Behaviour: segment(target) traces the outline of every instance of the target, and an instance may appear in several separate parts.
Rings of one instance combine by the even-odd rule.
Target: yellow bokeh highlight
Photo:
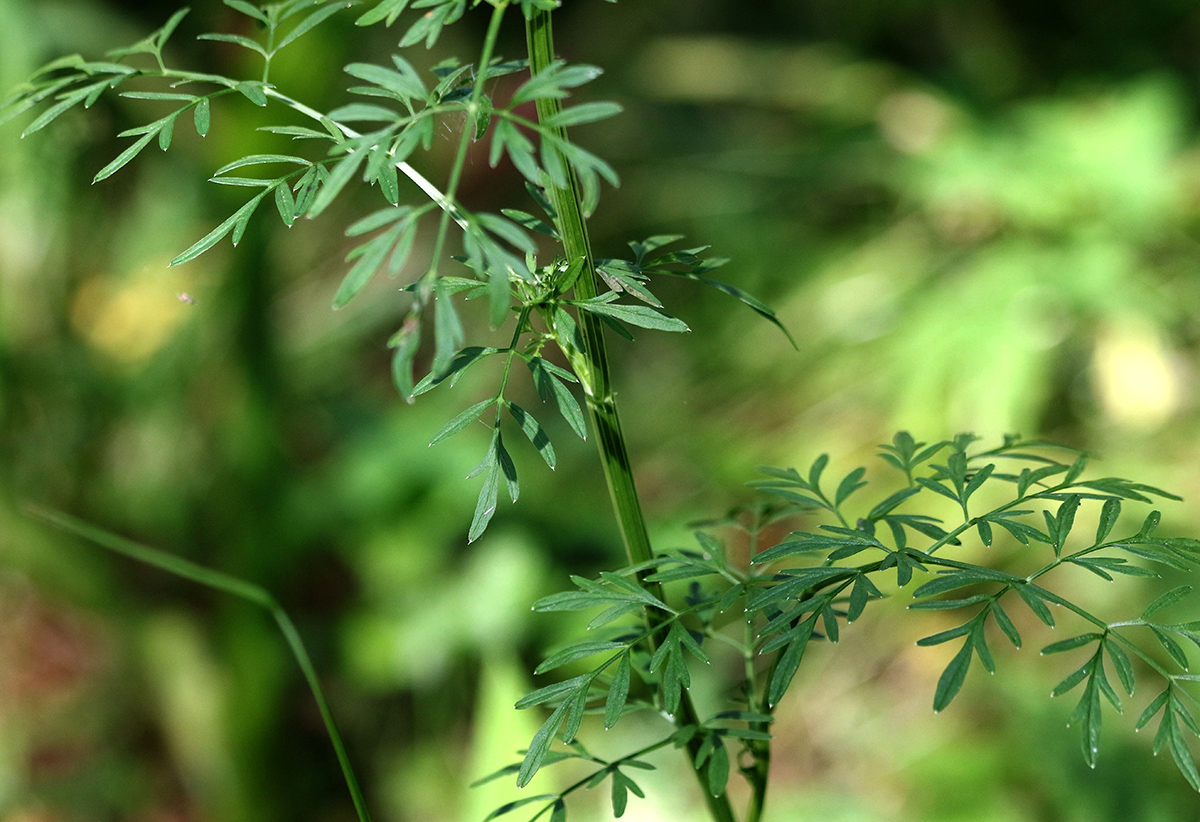
[[[1096,337],[1092,365],[1096,398],[1106,418],[1112,422],[1129,428],[1150,430],[1160,427],[1174,416],[1183,404],[1185,383],[1183,370],[1154,329],[1135,326],[1102,328]]]
[[[179,277],[164,273],[162,265],[146,264],[119,278],[99,274],[85,281],[79,288],[71,305],[71,324],[92,349],[115,361],[128,365],[139,365],[152,357],[171,337],[190,311],[195,311],[195,299],[182,288]]]

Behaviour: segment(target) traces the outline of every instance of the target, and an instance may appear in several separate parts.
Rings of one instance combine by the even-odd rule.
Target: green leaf
[[[327,208],[355,174],[366,157],[369,147],[364,144],[357,148],[338,162],[330,173],[329,178],[319,190],[308,211],[308,217],[316,217]]]
[[[276,206],[282,220],[286,226],[291,227],[295,221],[296,215],[296,208],[294,199],[291,193],[290,187],[286,184],[281,184],[274,187],[274,191]]]
[[[1024,584],[1019,584],[1012,587],[1040,620],[1049,627],[1054,627],[1054,620],[1053,616],[1038,593],[1034,590],[1035,586]]]
[[[336,142],[338,138],[332,137],[329,133],[305,127],[293,126],[264,126],[255,130],[271,133],[289,136],[295,140],[304,139],[313,139],[332,140]]]
[[[990,612],[997,625],[1013,645],[1014,647],[1019,649],[1022,645],[1021,637],[1016,627],[1001,606],[998,600],[993,602]]]
[[[433,353],[433,372],[439,374],[445,371],[458,349],[462,347],[463,337],[462,320],[458,319],[458,313],[455,309],[450,288],[443,277],[437,281],[437,297],[433,307],[434,320],[433,337],[434,348]]]
[[[991,582],[1008,583],[1016,582],[1017,578],[1007,574],[980,567],[961,570],[957,570],[942,574],[918,587],[913,593],[914,598],[930,597],[978,584]]]
[[[1192,592],[1192,586],[1184,585],[1170,590],[1164,593],[1152,601],[1145,609],[1142,613],[1140,618],[1144,620],[1176,603]]]
[[[626,649],[626,643],[606,640],[592,640],[574,644],[556,652],[547,657],[535,670],[535,675],[539,675],[563,666],[577,660],[603,653]],[[627,654],[622,656],[622,660],[627,660]]]
[[[528,694],[516,703],[514,707],[519,710],[554,701],[583,686],[591,681],[591,674],[585,674],[538,689]]]
[[[256,154],[246,156],[225,165],[214,172],[213,177],[218,177],[236,169],[254,165],[282,163],[293,164],[307,167],[313,165],[310,161],[302,157],[278,154]]]
[[[922,638],[917,641],[915,645],[923,647],[934,646],[968,634],[972,629],[971,623],[966,623]]]
[[[614,770],[611,776],[611,801],[614,819],[622,817],[626,810],[628,797],[627,787],[621,779],[620,771]]]
[[[398,65],[407,68],[407,70],[396,71],[372,64],[353,63],[346,66],[345,71],[355,77],[362,79],[390,92],[404,100],[415,98],[425,99],[427,91],[416,72],[400,58],[394,57]]]
[[[173,266],[182,264],[196,258],[211,248],[225,236],[231,232],[235,232],[234,239],[235,245],[251,216],[267,192],[263,191],[248,202],[204,237],[172,260],[169,265]]]
[[[1048,655],[1060,653],[1084,646],[1103,638],[1101,634],[1097,633],[1085,633],[1072,638],[1050,644],[1043,648],[1041,652],[1042,655]]]
[[[257,42],[246,37],[234,34],[218,33],[207,33],[196,36],[198,40],[202,40],[226,42],[238,45],[244,48],[257,53],[263,57],[267,57],[267,51]]]
[[[196,130],[199,136],[204,137],[209,132],[211,116],[209,98],[203,97],[196,105],[194,111],[194,122]]]
[[[268,103],[263,83],[252,81],[244,81],[236,84],[235,89],[257,106],[265,107]]]
[[[809,471],[808,483],[810,490],[819,493],[819,489],[820,477],[827,466],[829,461],[829,454],[821,454],[813,463]]]
[[[963,598],[942,600],[927,600],[910,605],[908,610],[926,611],[959,609],[988,602],[992,597],[983,593]]]
[[[468,536],[468,543],[474,542],[483,533],[494,514],[497,506],[501,470],[499,462],[498,440],[499,430],[495,429],[492,442],[481,464],[472,473],[477,473],[482,470],[485,478],[481,488]]]
[[[401,272],[411,252],[414,243],[417,230],[417,222],[413,220],[405,223],[401,230],[400,239],[396,242],[388,262],[388,273],[394,277]]]
[[[860,488],[865,486],[867,483],[861,480],[867,469],[860,467],[849,473],[842,481],[839,485],[835,495],[835,505],[839,506],[853,493]]]
[[[596,616],[587,626],[587,630],[593,630],[608,624],[624,616],[640,611],[644,607],[642,603],[638,602],[624,602],[612,606]]]
[[[881,598],[884,596],[865,574],[859,574],[855,579],[852,587],[847,615],[847,622],[852,623],[861,615],[869,599]]]
[[[407,402],[411,402],[414,391],[413,378],[413,362],[420,343],[420,326],[418,316],[414,312],[406,318],[401,328],[389,341],[388,346],[394,349],[391,365],[391,371],[394,384]]]
[[[548,436],[536,419],[516,403],[505,402],[509,412],[549,467],[553,470],[556,465],[556,455]]]
[[[518,224],[526,228],[557,239],[558,235],[553,227],[541,220],[523,211],[512,209],[502,209],[501,213]],[[576,267],[575,276],[582,269],[583,259],[578,259],[573,263]],[[564,285],[560,288],[565,291],[570,285]]]
[[[407,205],[401,205],[386,209],[381,209],[352,224],[346,230],[346,236],[358,236],[362,234],[366,234],[400,220],[413,213],[413,206]]]
[[[160,101],[186,101],[191,102],[200,100],[192,94],[178,93],[148,92],[121,92],[119,96],[124,98],[131,99],[151,100]],[[106,82],[100,85],[107,85],[107,80]]]
[[[981,519],[976,522],[977,530],[981,540],[985,547],[991,547],[993,540],[993,533],[989,522],[985,519]]]
[[[1104,647],[1107,652],[1120,681],[1127,694],[1133,697],[1135,685],[1135,676],[1131,661],[1125,651],[1110,638],[1106,638]]]
[[[111,176],[128,163],[142,151],[156,135],[158,128],[145,133],[141,138],[122,152],[111,162],[99,171],[92,180],[93,184]]]
[[[1095,541],[1097,545],[1101,544],[1111,531],[1120,515],[1121,509],[1121,503],[1119,499],[1110,499],[1105,501],[1101,513],[1097,530]]]
[[[610,592],[570,591],[550,595],[539,600],[533,605],[533,610],[539,612],[584,610],[603,605],[608,605],[614,602],[625,604],[632,603],[628,597]],[[642,608],[642,603],[638,602],[637,606]]]
[[[185,16],[189,13],[190,9],[183,8],[176,11],[161,28],[151,35],[148,39],[152,39],[156,47],[160,50],[165,44],[167,40]]]
[[[1166,703],[1170,691],[1168,685],[1168,689],[1159,694],[1156,698],[1149,703],[1140,716],[1135,725],[1135,731],[1140,731],[1162,708]]]
[[[224,4],[232,8],[265,24],[270,23],[269,19],[263,11],[245,0],[224,0]]]
[[[386,19],[386,25],[390,26],[406,8],[410,0],[383,0],[377,6],[356,19],[355,24],[359,26],[367,26]]]
[[[503,436],[497,428],[496,439],[499,463],[510,500],[514,503],[519,499],[519,484],[516,469],[509,453],[503,443]]]
[[[872,521],[877,521],[882,518],[908,499],[919,492],[920,488],[907,488],[893,494],[873,508],[868,514],[866,518]]]
[[[1155,626],[1150,625],[1151,630],[1159,642],[1175,662],[1185,671],[1189,669],[1188,661],[1185,653],[1182,648],[1175,640],[1162,630]]]
[[[562,731],[562,738],[564,742],[569,744],[575,737],[581,725],[582,719],[585,713],[588,694],[588,688],[583,688],[574,696],[574,700],[570,705],[570,711]]]
[[[1024,545],[1030,545],[1030,539],[1047,544],[1052,544],[1052,539],[1037,529],[1021,521],[1011,518],[1012,513],[1007,511],[1008,515],[1002,516],[998,514],[990,515],[986,518],[991,522],[1004,528]]]
[[[343,307],[363,289],[383,263],[399,234],[402,227],[398,226],[377,236],[350,252],[347,259],[353,259],[356,255],[358,259],[344,277],[333,299],[332,305],[335,310]]]
[[[809,640],[815,629],[817,615],[813,614],[794,629],[790,643],[779,658],[771,677],[768,693],[768,704],[773,707],[779,703],[791,682],[801,662]]]
[[[506,803],[497,808],[484,818],[483,822],[489,822],[493,819],[511,812],[531,803],[549,800],[557,800],[557,794],[543,794],[524,798]]]
[[[552,371],[556,367],[539,357],[532,357],[527,362],[542,401],[553,399],[562,415],[581,439],[586,439],[586,425],[581,407],[570,391]]]
[[[963,684],[972,659],[973,643],[968,639],[953,658],[941,675],[936,687],[933,704],[934,712],[940,712],[948,706],[960,690]]]
[[[555,60],[522,84],[514,94],[510,105],[514,107],[523,103],[538,99],[561,99],[569,96],[565,89],[580,86],[598,77],[603,71],[598,67],[585,65],[567,66],[562,60]]]
[[[311,30],[325,20],[348,6],[341,3],[336,2],[317,9],[306,17],[285,35],[272,52],[274,54]]]
[[[299,177],[292,189],[296,193],[296,217],[305,214],[311,208],[313,198],[317,196],[317,188],[323,178],[323,168],[319,166],[314,166]]]
[[[932,491],[957,503],[961,502],[956,493],[941,483],[924,477],[918,477],[914,480],[922,487]]]
[[[396,165],[388,154],[385,146],[379,145],[371,149],[367,166],[365,178],[368,182],[378,185],[386,200],[394,206],[399,205],[399,183]]]
[[[718,737],[714,743],[714,748],[708,762],[707,776],[708,788],[711,796],[718,797],[724,794],[730,771],[730,762],[727,749],[723,741]]]
[[[543,125],[553,128],[564,128],[593,122],[614,116],[622,112],[622,107],[616,103],[608,102],[587,103],[563,109],[545,120]]]
[[[359,103],[352,103],[335,109],[328,113],[330,117],[340,122],[398,122],[402,116],[397,111],[382,106]]]
[[[991,475],[995,468],[995,464],[988,464],[974,474],[974,475],[966,485],[964,489],[962,497],[964,503],[984,484]]]
[[[647,306],[618,304],[588,301],[579,301],[572,303],[582,309],[594,314],[610,317],[636,326],[656,330],[681,333],[691,331],[682,321]]]
[[[475,404],[458,414],[433,436],[428,446],[432,446],[446,439],[464,429],[473,422],[488,408],[496,402],[497,398],[493,397]]]
[[[452,0],[452,2],[444,2],[422,15],[409,29],[400,41],[400,48],[406,48],[424,39],[427,48],[432,48],[436,42],[444,26],[453,22],[460,17],[465,6],[464,0]],[[427,2],[417,4],[421,6],[432,5]]]
[[[161,150],[168,151],[172,139],[175,116],[171,115],[164,119],[164,122],[158,133],[158,140]]]
[[[1071,486],[1079,476],[1081,476],[1087,465],[1088,459],[1087,454],[1080,454],[1076,459],[1064,477],[1062,483],[1063,486]]]
[[[976,654],[987,671],[992,674],[996,673],[996,668],[994,660],[987,645],[983,619],[975,621],[970,640],[974,648]]]
[[[1102,713],[1100,704],[1099,679],[1094,675],[1089,681],[1068,724],[1080,723],[1081,745],[1085,761],[1089,766],[1094,768],[1097,762],[1101,729]]]
[[[537,244],[515,224],[497,215],[481,212],[477,212],[474,216],[485,229],[501,238],[516,248],[528,254],[537,254]]]
[[[40,130],[66,111],[83,101],[88,96],[88,89],[81,89],[69,93],[56,103],[45,110],[22,132],[21,137],[23,138]],[[108,84],[102,82],[102,86]]]
[[[488,356],[498,353],[498,349],[487,347],[471,346],[460,350],[455,353],[448,365],[440,371],[428,373],[414,389],[414,395],[419,395],[425,393],[448,379],[451,386],[455,385],[459,378],[473,365]],[[440,278],[439,287],[449,292],[447,285],[447,278]]]
[[[1169,735],[1169,745],[1172,757],[1180,771],[1194,790],[1200,792],[1200,774],[1187,744],[1178,728],[1178,724],[1172,723]]]
[[[630,653],[625,653],[620,657],[606,698],[605,717],[605,730],[610,729],[616,724],[622,714],[627,699],[631,676]]]
[[[274,181],[267,179],[259,178],[237,177],[225,177],[214,177],[208,181],[221,185],[257,188],[270,188]]]

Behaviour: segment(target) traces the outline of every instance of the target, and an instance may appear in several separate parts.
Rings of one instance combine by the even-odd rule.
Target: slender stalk
[[[584,387],[586,402],[613,509],[628,557],[635,564],[652,558],[652,550],[632,471],[610,378],[606,345],[600,320],[589,313],[581,311],[579,318],[585,349],[581,354],[585,370],[579,376]],[[557,214],[557,226],[568,260],[584,259],[584,268],[575,285],[576,298],[585,300],[598,295],[598,281],[582,209],[578,179],[569,164],[565,163],[568,175],[568,188],[548,185],[548,193]],[[531,73],[545,69],[554,59],[553,33],[550,13],[539,9],[525,22]],[[727,795],[712,796],[701,773],[696,771],[711,817],[718,822],[734,822],[735,817]],[[681,726],[701,726],[689,692],[684,690],[676,722]],[[539,99],[536,104],[539,121],[544,123],[561,109],[558,99]],[[697,733],[686,745],[694,769],[703,740]],[[641,579],[641,583],[654,595],[662,598],[661,586]],[[558,136],[566,142],[566,129],[558,127]],[[647,619],[652,622],[658,617],[651,613]]]
[[[483,88],[499,34],[500,25],[505,11],[509,4],[509,0],[496,0],[490,21],[476,74],[469,106],[467,110],[469,121],[464,125],[448,182],[445,198],[448,203],[453,204],[465,164],[468,149],[475,132],[476,122],[483,95]],[[441,256],[452,211],[444,209],[442,213],[434,250],[431,258],[435,271]]]
[[[271,614],[289,646],[316,701],[360,822],[372,822],[364,798],[320,682],[302,639],[288,615],[269,592],[260,586],[129,540],[61,512],[30,502],[24,502],[23,507],[31,515],[56,527],[127,557],[207,587],[239,597],[263,608]]]
[[[414,183],[462,228],[466,229],[468,225],[446,195],[441,192],[436,186],[405,161],[395,163],[396,167]],[[324,114],[268,86],[263,89],[264,93],[296,111],[319,122],[328,119]],[[359,132],[341,123],[330,120],[347,138],[355,138],[361,136]]]
[[[745,822],[759,822],[764,809],[768,783],[771,754],[771,740],[749,740],[747,747],[752,757],[752,763],[741,771],[751,785],[752,793]],[[744,626],[744,664],[746,683],[746,694],[750,711],[764,713],[765,692],[761,701],[758,692],[759,688],[756,667],[756,633],[754,623],[755,616],[747,609]],[[750,529],[749,562],[759,553],[762,525],[756,512]],[[769,733],[769,723],[751,723],[750,728]]]

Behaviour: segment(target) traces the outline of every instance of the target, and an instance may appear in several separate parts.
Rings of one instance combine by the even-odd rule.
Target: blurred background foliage
[[[151,150],[115,178],[93,187],[87,182],[120,148],[112,134],[149,119],[147,103],[109,98],[24,142],[10,124],[0,146],[0,821],[349,821],[352,811],[313,703],[274,628],[259,611],[49,532],[18,513],[18,499],[36,499],[276,591],[309,641],[380,820],[477,821],[514,790],[505,782],[468,792],[468,782],[510,760],[538,720],[511,710],[541,652],[579,627],[530,614],[531,600],[621,558],[591,445],[551,428],[561,458],[555,475],[523,453],[523,501],[502,509],[482,541],[465,544],[476,488],[462,479],[486,446],[484,432],[464,433],[431,450],[424,443],[494,375],[405,404],[390,384],[386,343],[406,300],[385,277],[340,313],[329,309],[347,247],[340,230],[375,204],[365,191],[290,231],[261,213],[235,252],[226,244],[180,269],[165,264],[240,204],[236,191],[203,182],[223,162],[282,145],[253,127],[286,121],[275,112],[223,97],[206,140],[181,130],[169,156]],[[608,69],[590,94],[624,103],[625,116],[575,135],[620,170],[624,186],[606,193],[594,222],[596,252],[617,257],[625,241],[675,231],[734,258],[724,277],[777,307],[800,349],[723,295],[667,285],[660,294],[695,333],[616,344],[616,372],[637,472],[660,545],[683,544],[687,522],[752,498],[743,486],[756,464],[805,465],[825,450],[847,471],[902,427],[929,441],[962,430],[1034,433],[1095,452],[1104,472],[1168,487],[1189,500],[1166,510],[1164,529],[1200,534],[1199,362],[1200,10],[1188,0],[1098,4],[1069,0],[906,0],[895,2],[680,0],[571,0],[559,18],[561,54]],[[779,718],[771,820],[1169,820],[1194,818],[1198,799],[1124,719],[1110,718],[1097,771],[1082,765],[1066,702],[1047,699],[1068,661],[1007,652],[995,680],[973,674],[953,709],[935,719],[928,707],[948,650],[911,647],[938,624],[885,601],[833,647],[814,647]],[[175,4],[108,0],[0,0],[0,87],[11,88],[47,59],[76,50],[93,57],[158,27]],[[345,101],[343,63],[387,59],[398,32],[354,28],[346,14],[301,39],[277,60],[272,78],[285,91],[325,110]],[[200,0],[168,50],[178,64],[236,75],[254,71],[233,48],[191,39],[205,30],[254,32],[217,0]],[[692,783],[669,757],[626,819],[700,819]],[[516,173],[473,155],[463,196],[478,208],[529,207]],[[481,24],[468,18],[414,64],[475,55]],[[419,164],[436,180],[448,159],[448,138]],[[1121,595],[1098,590],[1101,611],[1121,614]],[[580,818],[605,818],[600,796],[577,807]],[[502,53],[521,54],[521,30],[512,28]]]

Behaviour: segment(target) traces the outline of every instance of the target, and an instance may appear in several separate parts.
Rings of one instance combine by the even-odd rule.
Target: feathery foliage
[[[269,199],[285,227],[321,216],[353,184],[378,191],[378,207],[344,229],[360,243],[346,255],[347,271],[331,299],[334,309],[348,305],[383,268],[403,282],[412,302],[389,340],[396,388],[408,402],[438,387],[452,388],[475,365],[495,372],[495,392],[466,406],[431,437],[431,447],[477,423],[491,429],[488,447],[470,477],[482,477],[468,540],[483,536],[504,495],[515,504],[521,489],[510,447],[522,434],[551,470],[559,459],[539,415],[559,414],[574,433],[597,444],[630,563],[535,603],[535,611],[594,611],[587,638],[553,651],[537,669],[539,675],[588,661],[584,673],[540,687],[516,704],[549,712],[519,760],[495,773],[527,786],[544,766],[581,760],[591,773],[562,790],[531,796],[496,809],[488,820],[536,804],[535,819],[566,820],[570,794],[608,784],[615,818],[643,791],[630,772],[654,768],[643,757],[672,745],[687,755],[714,820],[734,820],[726,785],[735,771],[751,784],[750,822],[764,812],[775,713],[813,643],[836,643],[872,602],[904,594],[912,611],[952,611],[962,622],[919,640],[922,647],[958,642],[931,696],[935,712],[949,707],[975,666],[997,671],[989,639],[1024,644],[1012,613],[1024,609],[1052,628],[1056,609],[1087,626],[1084,632],[1043,647],[1043,655],[1071,657],[1075,665],[1052,694],[1082,693],[1067,723],[1078,729],[1084,761],[1096,765],[1105,703],[1121,713],[1140,679],[1158,690],[1135,724],[1140,729],[1159,716],[1154,751],[1167,747],[1185,779],[1200,791],[1188,735],[1198,735],[1188,643],[1200,647],[1200,623],[1163,620],[1191,587],[1174,587],[1133,613],[1101,617],[1074,599],[1066,569],[1079,568],[1107,581],[1195,568],[1200,540],[1157,536],[1158,511],[1123,529],[1122,507],[1173,495],[1128,479],[1086,477],[1087,457],[1014,436],[981,451],[970,434],[925,445],[902,431],[879,454],[901,480],[868,502],[864,489],[876,474],[857,467],[834,484],[824,480],[829,458],[820,456],[807,471],[764,467],[754,486],[769,500],[695,532],[696,545],[657,553],[650,549],[608,372],[605,333],[633,339],[644,331],[688,332],[654,292],[665,277],[692,280],[731,295],[791,337],[770,308],[754,297],[709,275],[728,260],[666,234],[631,242],[629,259],[595,257],[586,222],[618,175],[606,161],[576,144],[567,132],[621,113],[613,102],[575,100],[602,69],[565,61],[554,51],[551,20],[560,0],[382,0],[367,4],[297,0],[264,5],[225,0],[225,5],[254,21],[258,37],[210,32],[199,39],[234,44],[261,59],[261,75],[239,79],[177,68],[163,52],[188,12],[183,8],[147,38],[95,61],[73,55],[47,64],[0,104],[0,123],[32,112],[22,136],[38,132],[75,106],[90,107],[107,92],[147,104],[150,121],[119,134],[134,140],[94,175],[97,184],[122,170],[152,144],[168,152],[180,118],[202,138],[213,129],[212,100],[225,96],[279,115],[264,131],[286,139],[291,149],[236,158],[213,171],[211,183],[250,189],[246,202],[170,262],[185,265],[228,238],[237,246],[258,209]],[[400,49],[434,46],[443,30],[480,6],[491,13],[475,62],[448,59],[424,71],[399,52],[383,64],[346,64],[348,103],[319,112],[271,82],[271,63],[281,50],[337,15],[353,15],[356,26],[401,24]],[[361,821],[368,812],[314,673],[291,622],[266,591],[128,541],[62,514],[37,509],[34,514],[64,530],[175,574],[255,602],[273,613],[318,700]],[[506,159],[525,179],[529,201],[491,214],[464,200],[460,185],[469,145],[486,138],[492,168]],[[655,714],[665,723],[658,740],[612,760],[596,756],[579,739],[597,723],[609,730],[639,710]],[[741,660],[745,680],[729,684],[726,708],[701,721],[690,698],[694,667],[730,653]],[[434,184],[409,163],[443,124],[458,131],[454,157],[443,184]],[[526,27],[527,54],[507,59],[495,52],[502,24],[520,18]],[[543,406],[529,410],[509,399],[509,378],[527,372]],[[459,306],[471,298],[486,301],[489,329],[466,329]],[[415,273],[410,264],[418,231],[433,237],[429,266]],[[772,546],[758,544],[769,527],[787,521],[805,524]],[[509,340],[504,347],[474,344],[469,333],[501,330]],[[432,366],[420,377],[414,372],[424,338],[433,339]],[[750,561],[734,562],[722,539],[747,540]],[[505,74],[521,78],[506,100],[492,95]],[[1095,512],[1096,530],[1077,528],[1083,512]]]

